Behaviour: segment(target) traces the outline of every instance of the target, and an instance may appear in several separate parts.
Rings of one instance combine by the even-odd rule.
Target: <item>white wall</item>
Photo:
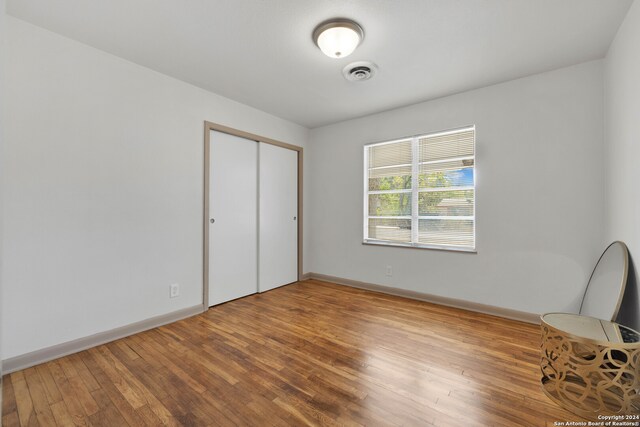
[[[577,310],[590,273],[602,249],[603,193],[603,61],[588,63],[312,130],[309,143],[311,207],[311,250],[309,270],[313,272],[535,313]],[[371,142],[470,125],[477,125],[477,254],[362,245],[362,219],[363,145]],[[393,277],[385,277],[385,265],[393,265]]]
[[[640,2],[635,1],[630,9],[611,46],[605,61],[605,131],[606,165],[605,169],[606,185],[606,204],[607,208],[605,241],[621,240],[627,243],[631,256],[635,261],[619,318],[621,322],[640,330],[640,298],[638,288],[638,275],[640,255],[640,171],[639,163],[640,155]]]
[[[4,313],[2,309],[2,300],[3,302],[2,289],[3,254],[2,252],[3,230],[3,185],[2,174],[0,174],[0,356],[4,347],[3,340],[2,327],[4,323]],[[4,38],[5,16],[6,5],[5,0],[0,0],[0,82],[3,80],[4,58],[2,54],[5,48]],[[4,133],[2,111],[3,106],[0,102],[0,171],[3,168],[2,161],[4,153]],[[0,357],[0,407],[2,409],[2,392],[3,378],[2,357]],[[0,84],[0,100],[4,98],[4,93]]]
[[[3,307],[4,359],[202,303],[202,240],[203,122],[208,120],[289,143],[306,146],[307,129],[168,77],[7,16],[4,92],[6,144],[2,167],[5,184],[4,296]],[[180,283],[181,297],[169,300],[169,284]]]

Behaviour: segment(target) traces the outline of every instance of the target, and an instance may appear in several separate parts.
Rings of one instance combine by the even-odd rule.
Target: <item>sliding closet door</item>
[[[258,233],[257,205],[258,142],[211,130],[210,138],[209,239],[209,306],[218,304],[257,292],[257,251]]]
[[[298,199],[298,152],[265,143],[259,143],[259,200],[259,291],[263,292],[298,280]]]

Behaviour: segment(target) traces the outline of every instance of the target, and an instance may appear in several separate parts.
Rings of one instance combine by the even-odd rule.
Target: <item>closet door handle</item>
[[[297,217],[294,216],[293,219],[294,221],[297,220]]]
[[[215,223],[215,219],[213,218],[211,218],[210,221],[211,224]]]

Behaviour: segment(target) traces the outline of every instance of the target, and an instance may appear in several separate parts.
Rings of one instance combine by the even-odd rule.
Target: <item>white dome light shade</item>
[[[314,41],[324,54],[332,58],[342,58],[347,56],[355,50],[362,40],[364,35],[362,28],[353,21],[340,19],[325,22],[321,24],[314,30],[313,35]]]
[[[340,58],[345,57],[352,53],[358,45],[360,41],[360,37],[356,32],[349,28],[343,27],[334,27],[326,30],[319,35],[317,43],[322,52],[328,56],[334,58]]]

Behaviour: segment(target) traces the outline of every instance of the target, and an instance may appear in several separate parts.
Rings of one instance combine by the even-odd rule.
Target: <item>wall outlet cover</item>
[[[171,284],[170,287],[170,298],[174,298],[179,296],[180,293],[180,289],[179,284]]]

